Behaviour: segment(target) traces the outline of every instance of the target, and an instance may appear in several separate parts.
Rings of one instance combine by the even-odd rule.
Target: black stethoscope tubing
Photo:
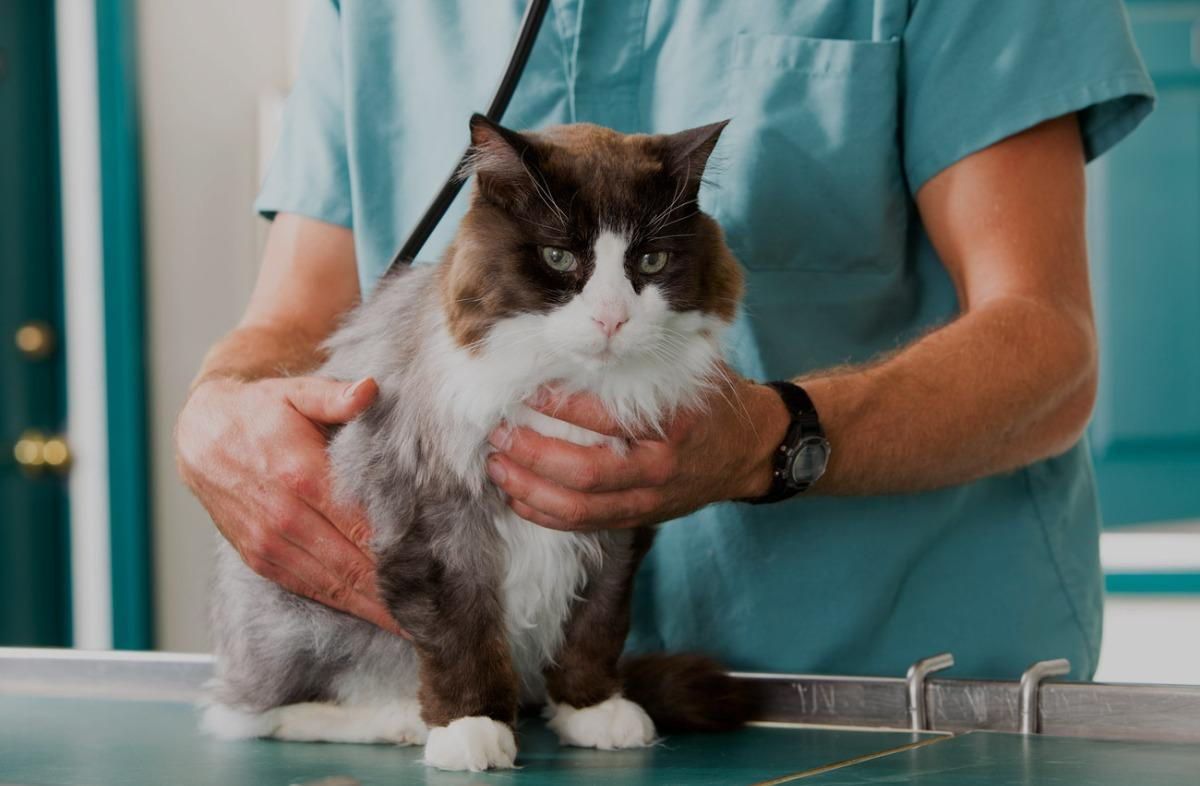
[[[529,56],[540,30],[550,0],[530,0],[524,15],[521,28],[505,71],[495,94],[486,113],[487,118],[497,123],[501,121],[524,70]],[[465,183],[465,179],[460,174],[467,160],[469,149],[463,154],[452,172],[390,264],[387,273],[392,272],[403,266],[411,265],[427,240],[445,214]]]

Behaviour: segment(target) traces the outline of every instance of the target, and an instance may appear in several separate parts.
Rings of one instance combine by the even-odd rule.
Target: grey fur
[[[337,431],[328,452],[338,495],[363,503],[373,527],[374,549],[380,560],[380,592],[399,621],[428,649],[459,656],[464,633],[451,624],[455,609],[444,604],[455,598],[475,617],[459,620],[460,626],[498,625],[503,611],[499,594],[503,549],[492,521],[506,509],[498,492],[485,482],[481,463],[475,481],[463,478],[446,452],[451,430],[459,440],[466,429],[482,452],[487,430],[471,424],[440,422],[433,397],[439,396],[437,362],[428,338],[438,330],[440,307],[435,269],[419,268],[389,278],[328,342],[329,359],[319,374],[348,380],[371,376],[379,383],[379,398],[363,415]],[[411,644],[366,622],[295,595],[250,571],[233,548],[221,541],[211,611],[219,666],[214,698],[221,704],[256,713],[296,702],[361,700],[366,689],[372,701],[411,698],[419,692],[419,659]],[[540,673],[546,662],[519,664],[527,699],[539,699]],[[601,535],[607,551],[628,549],[628,534]],[[437,570],[441,581],[434,589],[427,573]]]
[[[328,451],[339,495],[364,503],[373,527],[377,555],[396,550],[417,515],[417,500],[425,500],[433,536],[430,549],[484,582],[496,575],[495,533],[485,523],[489,513],[499,511],[499,495],[482,484],[467,488],[453,482],[454,475],[439,451],[438,430],[429,398],[438,392],[427,386],[429,357],[422,354],[422,336],[429,336],[438,299],[432,268],[417,268],[387,281],[329,342],[330,356],[320,375],[349,380],[371,375],[380,384],[379,399],[364,415],[338,431]],[[337,699],[337,685],[356,675],[378,686],[380,697],[409,698],[417,693],[417,660],[411,644],[370,624],[293,594],[249,571],[232,546],[220,541],[210,614],[219,665],[215,698],[221,703],[256,713],[295,702]]]
[[[381,597],[413,639],[413,644],[353,617],[292,594],[251,572],[227,543],[220,543],[211,614],[218,660],[216,702],[252,715],[304,701],[373,704],[418,697],[424,722],[435,727],[465,716],[484,716],[512,725],[521,689],[526,699],[540,700],[546,671],[551,698],[596,701],[618,689],[616,663],[628,624],[629,586],[652,533],[624,531],[572,536],[564,555],[574,570],[553,576],[564,619],[555,619],[564,637],[529,636],[505,618],[506,575],[526,575],[512,556],[535,525],[518,521],[515,530],[499,525],[512,515],[484,473],[486,436],[504,414],[555,376],[526,380],[522,369],[496,394],[499,404],[472,422],[462,422],[445,400],[490,377],[455,377],[446,365],[463,359],[448,359],[450,310],[465,302],[492,304],[463,309],[476,329],[491,330],[500,316],[543,312],[563,303],[583,279],[558,292],[546,290],[545,271],[535,265],[533,275],[515,259],[507,270],[496,266],[496,237],[507,237],[510,249],[519,223],[488,205],[477,189],[461,232],[477,234],[436,268],[420,267],[387,277],[328,342],[329,359],[319,374],[345,380],[374,377],[380,394],[368,410],[334,434],[328,450],[337,495],[363,505],[372,526]],[[683,216],[690,228],[682,255],[688,259],[662,285],[672,309],[730,318],[741,276],[713,221],[695,210]],[[629,151],[614,132],[580,126],[563,133],[587,151],[593,138],[612,148],[603,167],[614,175],[596,179],[592,166],[582,167],[587,189],[599,189],[597,211],[609,211],[617,199],[631,217],[694,206],[694,182],[685,205],[678,202],[684,190],[663,174],[654,191],[667,207],[646,202],[638,179],[655,167],[629,165]],[[715,337],[704,327],[695,327],[709,348],[699,355],[646,348],[655,365],[637,376],[650,393],[626,411],[656,419],[655,407],[683,405],[715,366]],[[465,264],[474,289],[445,298],[442,277],[450,264]],[[642,156],[672,155],[674,137],[642,139]],[[532,549],[538,568],[560,564]],[[580,172],[564,171],[557,178],[564,182]],[[713,144],[720,128],[704,134]]]

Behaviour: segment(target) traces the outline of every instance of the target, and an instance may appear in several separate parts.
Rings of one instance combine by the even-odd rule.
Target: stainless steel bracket
[[[928,675],[952,667],[955,659],[951,653],[942,653],[918,661],[909,668],[906,679],[907,691],[907,707],[910,728],[915,731],[923,731],[929,729],[926,699],[926,679]]]
[[[1035,662],[1021,676],[1019,690],[1019,731],[1026,735],[1040,733],[1040,693],[1041,683],[1047,678],[1069,674],[1071,667],[1070,661],[1065,658]]]

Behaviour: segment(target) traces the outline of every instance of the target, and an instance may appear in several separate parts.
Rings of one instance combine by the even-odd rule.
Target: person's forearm
[[[242,325],[217,342],[207,354],[192,387],[211,379],[237,379],[249,381],[269,377],[287,376],[304,373],[315,368],[322,360],[319,337],[307,335],[299,329],[260,325]]]
[[[303,374],[316,368],[322,360],[320,345],[336,327],[341,317],[360,300],[353,235],[350,229],[291,214],[279,213],[270,228],[258,279],[240,324],[209,351],[192,386],[211,379],[251,380]]]
[[[1087,315],[1065,313],[1048,304],[1009,296],[980,306],[888,358],[873,364],[804,377],[800,381],[814,400],[833,448],[827,474],[812,489],[819,494],[867,494],[911,492],[948,486],[1007,471],[1062,452],[1077,441],[1091,411],[1096,381],[1095,341]]]

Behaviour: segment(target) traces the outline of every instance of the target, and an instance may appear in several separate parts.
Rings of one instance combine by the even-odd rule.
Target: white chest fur
[[[507,550],[506,567],[502,588],[506,624],[516,666],[526,690],[536,692],[542,668],[553,660],[562,643],[564,630],[573,601],[584,586],[589,568],[598,566],[601,559],[600,535],[589,533],[568,533],[545,528],[524,520],[511,511],[507,511],[494,522]],[[581,444],[598,444],[607,438],[520,407],[510,420],[513,425],[525,425],[547,435]]]
[[[674,408],[695,402],[711,377],[718,373],[720,320],[697,312],[661,314],[660,332],[669,346],[659,348],[650,337],[644,342],[654,350],[625,357],[618,363],[584,362],[560,340],[571,319],[582,320],[591,331],[596,329],[586,311],[572,317],[568,309],[559,309],[557,322],[541,314],[523,314],[497,322],[479,348],[469,351],[458,346],[443,325],[435,331],[428,374],[441,380],[437,402],[445,428],[441,436],[450,465],[463,483],[482,487],[486,479],[484,466],[487,450],[481,450],[489,431],[503,419],[513,426],[527,426],[545,435],[584,445],[606,444],[618,452],[626,448],[622,442],[513,404],[534,395],[540,385],[553,383],[563,392],[587,391],[600,399],[614,417],[628,424],[649,423]],[[502,593],[507,628],[517,668],[529,695],[537,696],[542,668],[557,656],[572,603],[584,586],[590,569],[601,560],[603,535],[566,533],[539,527],[506,510],[493,521],[506,549]]]
[[[521,519],[510,511],[496,520],[496,527],[507,549],[507,560],[502,589],[506,625],[516,667],[526,688],[536,692],[542,668],[553,661],[562,643],[564,630],[572,602],[584,585],[589,562],[598,558],[599,550],[595,535],[559,532],[541,527]]]

